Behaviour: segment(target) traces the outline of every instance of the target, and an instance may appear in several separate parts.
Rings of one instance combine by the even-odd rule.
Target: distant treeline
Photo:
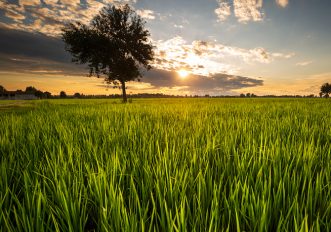
[[[312,94],[310,95],[303,96],[299,95],[284,95],[280,96],[272,95],[268,95],[258,96],[254,94],[242,94],[238,96],[239,95],[219,95],[215,96],[207,95],[171,95],[159,93],[152,94],[150,93],[142,93],[138,94],[129,94],[128,96],[132,98],[313,98],[318,96]],[[120,98],[123,96],[119,94],[113,94],[111,95],[83,95],[80,97],[85,98],[100,98],[98,97],[107,98]]]
[[[39,90],[32,86],[26,87],[26,89],[24,91],[19,89],[19,90],[14,91],[10,91],[6,90],[3,86],[0,85],[0,96],[6,97],[6,96],[10,97],[8,98],[20,95],[29,95],[34,96],[37,98],[51,98],[53,97],[51,93],[46,91],[46,92]]]
[[[283,95],[279,96],[275,95],[267,95],[259,96],[252,93],[243,93],[238,96],[228,95],[220,95],[214,96],[208,95],[172,95],[160,93],[139,93],[137,94],[128,94],[128,98],[314,98],[319,96],[313,94],[307,95]],[[44,92],[32,86],[26,87],[25,91],[21,90],[11,91],[7,91],[4,87],[0,85],[0,94],[8,93],[15,94],[28,94],[33,95],[40,99],[45,99],[68,98],[90,99],[107,98],[122,98],[122,94],[98,95],[86,95],[78,92],[72,95],[68,95],[65,91],[61,91],[58,95],[53,95],[49,92]]]

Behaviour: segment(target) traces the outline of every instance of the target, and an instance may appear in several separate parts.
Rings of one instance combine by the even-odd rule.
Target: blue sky
[[[60,30],[64,23],[77,20],[88,23],[99,10],[107,4],[130,4],[140,16],[146,20],[146,27],[150,30],[153,43],[156,47],[155,53],[156,59],[151,72],[147,72],[141,83],[129,82],[129,92],[161,92],[173,94],[210,94],[215,95],[253,92],[259,95],[270,94],[280,95],[285,94],[318,94],[319,88],[323,83],[331,81],[331,32],[329,24],[331,20],[331,2],[327,0],[206,0],[143,0],[97,1],[87,0],[83,1],[57,0],[0,0],[0,84],[9,89],[24,89],[28,84],[56,94],[63,89],[69,93],[80,92],[88,94],[108,94],[118,91],[105,88],[100,79],[86,77],[87,71],[84,67],[71,64],[69,55],[64,50],[64,46],[60,38]],[[188,76],[184,77],[180,75],[184,70]]]

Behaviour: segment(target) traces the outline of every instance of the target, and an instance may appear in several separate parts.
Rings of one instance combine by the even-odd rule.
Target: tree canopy
[[[65,91],[61,91],[59,96],[61,97],[59,98],[66,98],[67,96],[66,92]]]
[[[322,85],[321,88],[320,95],[321,97],[325,97],[328,98],[330,96],[331,92],[331,84],[327,83],[326,83]]]
[[[28,86],[27,88],[26,86],[25,93],[34,94],[39,90],[37,89],[36,88],[32,86]]]
[[[125,82],[129,81],[138,80],[142,75],[142,70],[151,68],[150,63],[153,59],[153,47],[149,39],[150,33],[144,27],[146,22],[127,5],[116,7],[113,5],[109,5],[101,10],[98,15],[94,17],[90,24],[87,25],[79,22],[68,24],[63,29],[62,38],[66,45],[66,50],[72,54],[73,58],[73,62],[80,64],[88,64],[90,71],[90,76],[95,75],[98,77],[104,76],[107,83],[111,83],[116,85],[121,84],[123,96],[123,101],[127,102]]]

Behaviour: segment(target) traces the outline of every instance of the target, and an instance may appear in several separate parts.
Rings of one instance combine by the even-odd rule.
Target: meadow
[[[255,99],[139,99],[130,104],[120,104],[120,100],[43,100],[18,102],[12,101],[0,101],[0,231],[224,231],[331,231],[331,101],[327,99]]]

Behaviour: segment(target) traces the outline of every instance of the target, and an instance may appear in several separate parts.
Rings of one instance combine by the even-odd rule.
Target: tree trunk
[[[122,91],[123,103],[127,103],[127,99],[126,90],[125,81],[122,81],[121,83]]]

